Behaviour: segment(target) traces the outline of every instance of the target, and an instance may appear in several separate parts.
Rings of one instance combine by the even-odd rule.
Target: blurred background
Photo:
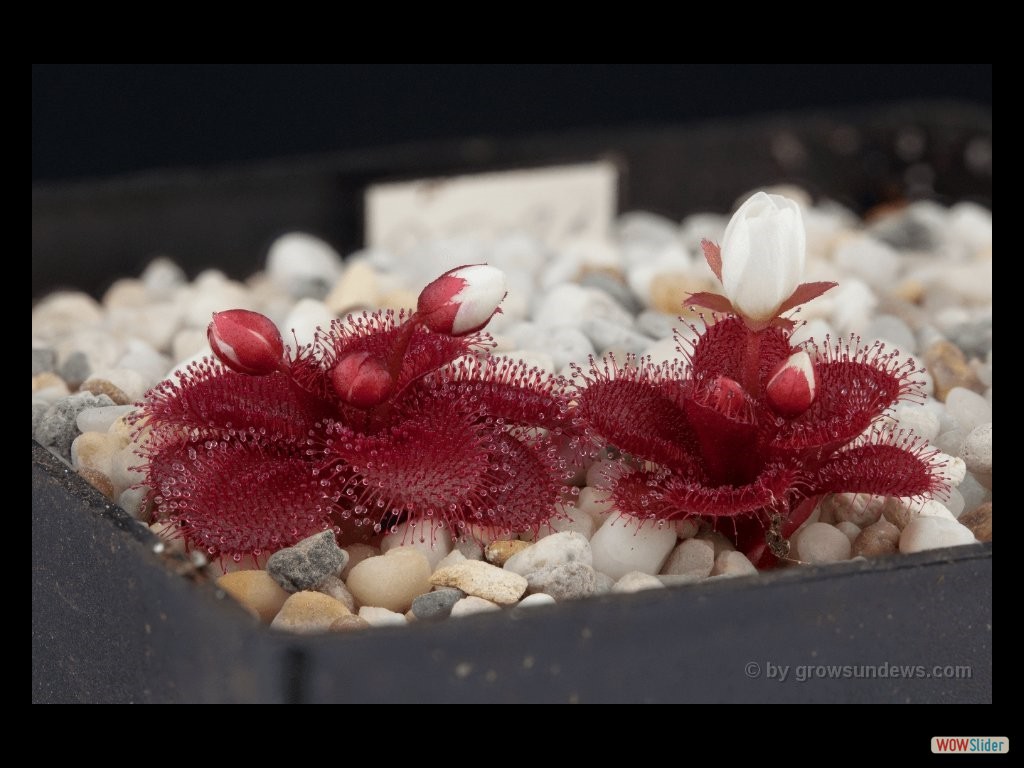
[[[209,167],[246,161],[388,145],[410,141],[485,136],[509,136],[570,129],[643,127],[800,109],[833,108],[944,98],[991,107],[992,65],[948,65],[110,65],[34,65],[32,73],[32,181],[110,176],[148,169],[187,166]]]

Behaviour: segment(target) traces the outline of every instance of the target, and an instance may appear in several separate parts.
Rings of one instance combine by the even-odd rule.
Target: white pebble
[[[633,570],[653,574],[658,573],[675,544],[677,539],[674,525],[647,524],[638,526],[638,522],[625,518],[607,520],[595,533],[590,542],[593,554],[593,565],[596,570],[617,579]]]
[[[845,535],[846,535],[852,545],[853,543],[861,533],[861,529],[853,523],[848,521],[840,521],[833,526]]]
[[[903,553],[910,553],[952,546],[975,543],[975,538],[970,529],[955,520],[940,516],[927,515],[919,516],[911,520],[903,530],[899,540],[899,550]]]
[[[715,552],[713,543],[704,539],[688,538],[677,545],[668,557],[661,570],[661,574],[668,575],[691,575],[702,578],[710,575],[715,563]]]
[[[894,283],[899,273],[900,259],[899,254],[890,246],[867,235],[848,239],[841,244],[833,253],[833,260],[848,272],[875,287],[887,289]]]
[[[504,563],[504,569],[524,576],[543,568],[575,562],[592,565],[593,561],[591,546],[586,537],[574,531],[566,531],[553,534],[538,540],[536,543],[515,554]]]
[[[971,431],[965,438],[961,452],[966,468],[976,475],[983,474],[990,474],[992,470],[992,422],[980,425]]]
[[[141,274],[140,279],[146,291],[151,298],[157,300],[168,300],[173,298],[175,292],[186,283],[187,278],[181,267],[167,257],[158,257],[150,262]]]
[[[949,497],[945,504],[954,518],[959,518],[965,510],[966,501],[958,488],[951,488],[949,492]]]
[[[76,418],[76,423],[80,432],[107,432],[115,421],[122,416],[135,411],[135,405],[125,405],[103,406],[83,409]]]
[[[815,564],[835,562],[849,559],[851,554],[851,541],[846,534],[832,525],[818,522],[810,525],[800,531],[793,537],[793,541],[796,557],[802,561]]]
[[[568,325],[580,327],[588,320],[598,318],[622,327],[629,327],[633,324],[632,316],[629,312],[602,291],[573,284],[562,284],[553,288],[542,297],[536,309],[534,321],[539,325],[545,327],[556,327]]]
[[[900,318],[890,315],[878,315],[872,321],[865,331],[865,340],[884,339],[889,342],[888,346],[895,348],[906,354],[914,354],[917,350],[917,341],[913,332],[907,324]]]
[[[613,586],[611,591],[615,593],[633,593],[653,589],[663,589],[665,586],[656,576],[638,571],[633,571],[624,575],[617,580]]]
[[[545,593],[534,593],[523,598],[516,606],[518,608],[527,608],[555,604],[556,602],[552,596]]]
[[[456,602],[452,608],[450,615],[453,618],[463,617],[475,614],[497,611],[501,610],[500,606],[493,602],[476,596],[467,596]]]
[[[421,552],[427,559],[433,572],[441,561],[452,551],[452,539],[448,530],[425,523],[418,525],[406,521],[397,526],[395,531],[387,534],[381,539],[380,546],[382,553],[386,553],[390,550],[399,547],[414,548]]]
[[[305,345],[313,342],[317,328],[321,328],[326,332],[335,316],[322,301],[309,298],[303,298],[297,302],[281,325],[280,330],[286,345],[294,346],[296,338],[299,345]]]
[[[992,421],[992,408],[982,395],[962,387],[955,387],[948,392],[945,404],[946,409],[951,417],[956,420],[959,429],[966,434],[982,424]]]
[[[743,553],[733,550],[722,550],[716,557],[714,567],[711,574],[712,576],[735,577],[756,574],[758,570]]]
[[[597,528],[597,524],[592,516],[586,512],[573,507],[565,510],[562,515],[550,520],[548,528],[542,530],[538,539],[543,539],[560,532],[575,532],[589,540]]]
[[[913,404],[901,404],[895,408],[893,415],[902,428],[912,430],[914,434],[929,442],[933,441],[939,434],[940,424],[939,416],[932,410]]]
[[[271,279],[294,297],[323,297],[341,274],[342,266],[340,255],[325,241],[307,234],[295,232],[280,236],[270,247],[267,258],[267,273]]]
[[[403,614],[392,611],[385,608],[373,606],[362,606],[358,612],[358,616],[366,621],[373,626],[403,626],[407,624],[407,619]]]

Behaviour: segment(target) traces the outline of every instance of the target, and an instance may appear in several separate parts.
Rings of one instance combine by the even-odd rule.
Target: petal
[[[722,243],[722,281],[726,295],[737,310],[753,320],[763,322],[773,317],[782,303],[793,293],[804,270],[806,255],[806,237],[799,206],[789,198],[759,192],[747,200],[736,212],[727,226]]]
[[[726,297],[717,294],[706,292],[699,292],[690,295],[683,303],[683,307],[699,306],[723,314],[735,314],[735,310],[732,305]]]
[[[816,298],[832,288],[836,287],[839,283],[831,282],[813,282],[799,284],[794,291],[783,303],[779,308],[777,312],[781,314],[810,301]]]

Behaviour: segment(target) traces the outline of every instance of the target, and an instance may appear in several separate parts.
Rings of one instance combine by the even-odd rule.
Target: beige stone
[[[236,600],[254,610],[262,621],[269,624],[279,612],[289,596],[269,575],[265,570],[241,570],[219,576],[217,585]]]
[[[381,556],[367,558],[352,569],[346,582],[349,589],[360,605],[384,608],[401,614],[408,610],[417,595],[429,591],[431,568],[426,556],[418,549],[407,547],[398,547]]]
[[[853,542],[852,549],[852,556],[876,557],[891,554],[897,552],[900,533],[900,529],[887,519],[881,519],[876,522],[864,528]]]
[[[336,600],[322,593],[309,591],[302,591],[289,596],[271,623],[272,628],[303,634],[310,634],[328,631],[337,619],[351,614],[345,606]]]
[[[963,515],[959,518],[959,522],[970,529],[978,541],[987,542],[992,540],[992,502],[985,502],[970,512]]]
[[[330,625],[329,630],[333,632],[343,632],[356,631],[369,628],[373,626],[363,618],[357,615],[346,615],[338,618]]]
[[[445,586],[456,587],[469,595],[478,597],[500,604],[511,604],[517,602],[526,591],[528,583],[525,577],[482,561],[467,560],[455,565],[440,569],[430,577],[430,583],[436,586]]]
[[[488,544],[484,550],[484,556],[487,561],[499,567],[503,566],[507,560],[517,553],[532,545],[528,542],[519,540],[496,540]]]
[[[378,548],[368,544],[362,543],[355,543],[343,547],[350,557],[340,576],[342,580],[347,581],[348,577],[355,565],[371,557],[379,556],[381,553]]]
[[[924,363],[934,382],[934,394],[937,399],[945,401],[949,392],[956,387],[964,387],[976,392],[984,392],[985,388],[959,348],[951,342],[943,339],[935,342],[924,351]]]
[[[376,272],[366,261],[358,260],[353,262],[346,268],[325,299],[325,303],[332,312],[343,317],[347,314],[356,310],[369,308],[376,309],[380,304],[379,297],[378,278]]]

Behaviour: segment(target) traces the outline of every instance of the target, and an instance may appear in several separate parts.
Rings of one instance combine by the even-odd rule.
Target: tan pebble
[[[274,628],[304,634],[323,632],[330,629],[335,620],[343,616],[351,615],[347,608],[336,600],[322,593],[309,591],[300,591],[288,597],[270,624]]]
[[[430,583],[436,586],[449,586],[458,588],[469,595],[478,597],[500,604],[513,604],[527,591],[528,583],[525,577],[481,561],[467,560],[461,563],[437,570],[430,578]]]
[[[114,282],[104,294],[102,300],[103,305],[107,307],[145,307],[153,302],[141,280],[130,278],[123,278]]]
[[[757,574],[757,569],[744,554],[733,550],[722,550],[716,557],[714,566],[710,575],[717,576],[739,576]]]
[[[661,573],[667,575],[690,575],[700,578],[709,576],[715,564],[715,552],[713,542],[706,539],[689,538],[679,543],[669,555],[662,568]]]
[[[484,556],[487,561],[497,566],[503,566],[505,562],[515,554],[530,546],[530,542],[518,540],[497,540],[488,544],[484,550]]]
[[[920,304],[924,299],[926,292],[926,287],[921,281],[913,279],[907,279],[898,284],[893,293],[894,297],[913,304]]]
[[[861,493],[834,493],[825,497],[819,506],[821,513],[819,518],[820,522],[850,522],[859,527],[870,525],[877,521],[881,516],[886,497]]]
[[[344,632],[355,631],[370,628],[372,625],[363,618],[357,615],[346,615],[338,618],[330,625],[329,630],[335,632]]]
[[[430,565],[426,556],[417,549],[409,547],[398,547],[381,556],[367,558],[351,570],[346,584],[360,605],[384,608],[401,614],[409,609],[414,598],[430,589]]]
[[[374,268],[364,261],[356,261],[346,268],[325,299],[324,302],[331,311],[341,316],[358,309],[376,307],[380,304],[378,300],[378,278]],[[416,306],[415,301],[411,306]]]
[[[315,590],[336,599],[348,608],[349,611],[356,612],[357,608],[356,600],[342,579],[335,576],[329,575],[316,585]]]
[[[63,379],[55,373],[51,372],[43,372],[32,377],[32,392],[34,393],[54,387],[62,388],[66,394],[69,390]]]
[[[114,486],[108,476],[98,471],[83,467],[78,470],[78,474],[107,498],[112,501],[116,501],[115,490]]]
[[[378,548],[368,544],[362,543],[353,543],[342,548],[350,555],[348,562],[340,575],[342,579],[347,581],[349,575],[352,569],[359,563],[371,557],[379,556],[381,553]]]
[[[959,517],[959,522],[970,529],[978,541],[987,542],[992,540],[992,502],[985,502],[972,511]]]
[[[379,304],[381,308],[396,310],[415,308],[418,302],[418,294],[407,290],[395,290],[384,294],[380,298]]]
[[[289,596],[264,570],[240,570],[220,576],[217,580],[217,586],[239,602],[255,611],[259,618],[266,623],[270,623],[279,612]]]
[[[852,556],[876,557],[897,552],[900,533],[900,529],[887,519],[882,519],[864,528],[852,543]]]
[[[112,369],[92,374],[81,386],[80,390],[90,392],[95,395],[105,394],[111,398],[116,405],[128,405],[134,403],[142,397],[146,390],[145,381],[138,372],[128,369]]]
[[[883,518],[901,530],[917,515],[902,499],[895,497],[888,497],[883,505],[882,510]]]
[[[119,438],[108,433],[92,432],[85,432],[76,437],[71,446],[71,458],[72,466],[76,469],[88,469],[110,476],[112,472],[114,456],[124,448],[124,442]]]
[[[982,394],[985,388],[959,348],[948,340],[937,340],[924,353],[924,365],[933,378],[936,398],[944,402],[949,392],[956,387],[963,387]]]
[[[710,318],[710,312],[697,308],[684,308],[683,303],[691,293],[695,293],[715,290],[712,284],[705,280],[689,276],[683,273],[673,272],[656,274],[650,282],[651,308],[668,314],[686,317],[692,316],[696,317],[702,310]]]
[[[727,538],[722,534],[716,531],[706,531],[698,534],[695,539],[708,542],[712,544],[714,551],[715,559],[724,551],[735,551],[735,545]]]

